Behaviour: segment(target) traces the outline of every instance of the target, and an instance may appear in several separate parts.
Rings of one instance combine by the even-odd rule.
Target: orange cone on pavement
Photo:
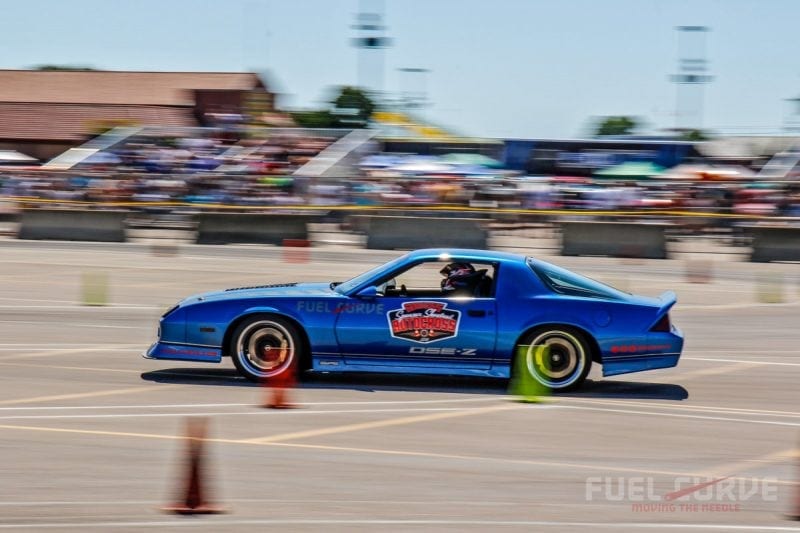
[[[288,399],[288,390],[294,387],[296,383],[294,366],[272,377],[264,378],[263,383],[265,390],[265,399],[263,405],[264,408],[278,409],[291,409],[299,407],[297,404],[291,403]]]
[[[690,283],[706,284],[711,282],[713,277],[713,266],[710,260],[692,260],[685,263],[685,270],[686,280]]]
[[[184,496],[173,505],[164,507],[162,511],[186,515],[197,514],[215,514],[224,512],[224,508],[211,504],[207,499],[203,466],[204,452],[203,448],[207,433],[207,418],[194,417],[187,419],[186,441],[187,445],[187,457],[186,470],[187,476],[184,489]]]
[[[283,239],[282,244],[282,254],[283,262],[288,263],[306,263],[310,262],[310,248],[311,244],[309,240],[303,239]]]

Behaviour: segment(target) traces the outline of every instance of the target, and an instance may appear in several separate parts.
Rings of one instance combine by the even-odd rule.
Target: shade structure
[[[480,166],[490,168],[502,168],[503,164],[499,161],[484,155],[476,153],[448,153],[441,157],[441,161],[448,164],[453,165]]]
[[[38,159],[14,150],[0,150],[0,164],[32,164],[38,162]]]
[[[359,164],[360,167],[368,169],[380,169],[394,166],[403,163],[403,156],[394,154],[372,154],[362,159]]]
[[[598,171],[594,173],[594,178],[609,179],[627,179],[631,180],[646,179],[661,175],[665,171],[664,167],[651,162],[644,162],[630,161]]]
[[[444,172],[453,168],[446,164],[439,163],[435,161],[413,161],[410,162],[394,166],[387,170],[390,170],[405,174],[432,174]]]
[[[756,174],[752,171],[743,166],[731,165],[686,164],[682,164],[671,168],[659,176],[663,179],[671,179],[689,181],[698,181],[702,180],[719,181],[752,180],[756,178]]]
[[[121,159],[115,154],[111,152],[97,151],[84,159],[80,164],[99,165],[117,165],[121,163]]]

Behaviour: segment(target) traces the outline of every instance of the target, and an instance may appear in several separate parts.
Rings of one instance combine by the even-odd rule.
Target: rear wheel
[[[232,336],[231,355],[237,370],[244,376],[253,381],[286,376],[296,371],[300,355],[299,351],[302,345],[299,334],[294,326],[285,319],[269,315],[258,315],[245,320],[237,327]]]
[[[591,367],[591,354],[587,343],[582,334],[570,328],[548,328],[535,331],[524,338],[516,357],[525,357],[524,371],[541,384],[553,390],[568,390],[576,388],[584,381]],[[537,353],[536,346],[547,346],[549,350]]]

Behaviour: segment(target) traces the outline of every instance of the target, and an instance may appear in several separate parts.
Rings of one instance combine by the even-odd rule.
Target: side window
[[[395,274],[393,278],[385,281],[382,287],[385,296],[418,298],[477,297],[486,298],[494,296],[495,283],[497,268],[495,264],[456,260],[442,261],[437,260],[419,263],[401,272]]]
[[[441,276],[439,272],[444,265],[439,262],[423,262],[399,274],[396,278],[398,288],[404,286],[409,290],[425,292],[433,292],[440,291],[441,287],[440,284]]]
[[[552,291],[561,294],[584,297],[615,299],[619,299],[624,293],[612,287],[578,274],[542,261],[535,263],[529,261],[529,266]]]

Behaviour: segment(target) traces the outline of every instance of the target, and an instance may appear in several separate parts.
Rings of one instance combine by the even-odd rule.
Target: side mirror
[[[360,291],[355,295],[357,298],[364,299],[374,299],[383,294],[380,294],[376,286],[368,286]]]

